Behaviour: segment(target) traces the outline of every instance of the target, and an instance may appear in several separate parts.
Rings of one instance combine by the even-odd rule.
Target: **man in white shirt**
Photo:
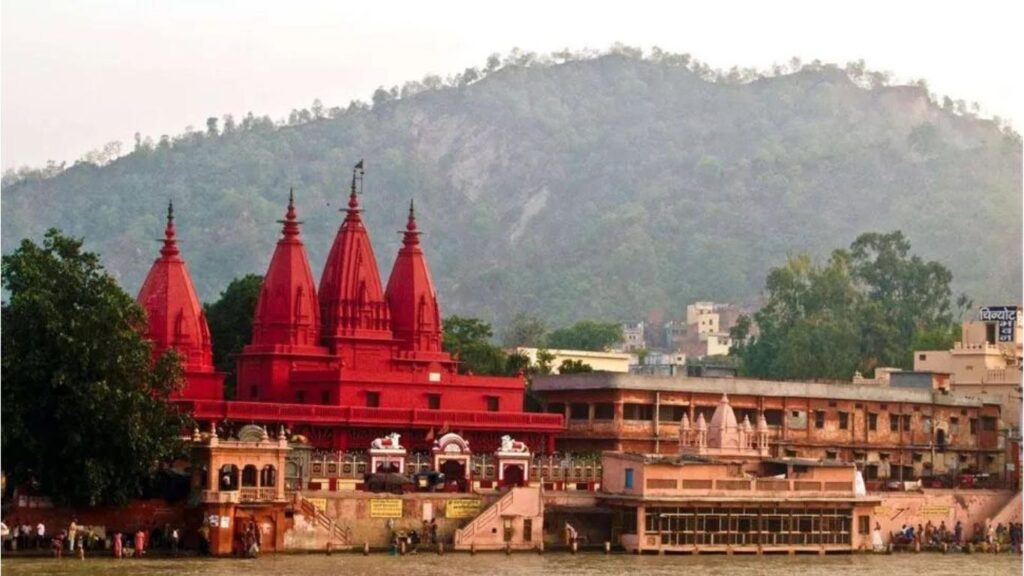
[[[35,547],[39,548],[43,545],[45,536],[45,527],[43,523],[39,522],[36,527],[36,540]]]

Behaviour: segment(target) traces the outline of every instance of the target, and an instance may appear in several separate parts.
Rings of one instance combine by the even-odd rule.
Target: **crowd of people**
[[[930,521],[922,525],[904,524],[898,532],[891,534],[891,542],[895,548],[912,548],[916,550],[967,551],[1001,551],[1010,550],[1016,553],[1021,553],[1024,530],[1021,523],[991,524],[986,528],[979,523],[974,523],[969,538],[966,534],[963,524],[958,520],[951,529],[943,520],[937,526]]]
[[[66,554],[84,559],[87,553],[113,554],[115,558],[143,557],[152,546],[175,555],[179,552],[181,544],[181,530],[166,524],[162,527],[139,527],[135,532],[116,530],[112,532],[89,526],[80,525],[75,517],[66,528],[62,528],[54,532],[49,531],[44,523],[40,522],[33,526],[15,521],[4,541],[4,548],[11,551],[26,550],[44,550],[48,548],[54,557],[61,558]]]

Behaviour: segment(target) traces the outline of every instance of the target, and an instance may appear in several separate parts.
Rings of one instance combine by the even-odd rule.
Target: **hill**
[[[542,317],[553,327],[582,318],[639,319],[655,307],[679,312],[690,299],[756,302],[767,270],[802,250],[821,258],[866,231],[903,230],[918,255],[945,263],[954,273],[954,286],[980,303],[1018,303],[1022,289],[1021,140],[992,123],[935,103],[922,86],[868,86],[838,67],[816,65],[781,74],[736,79],[676,58],[644,58],[622,53],[549,64],[517,62],[464,74],[447,84],[432,78],[401,91],[377,91],[373,106],[355,103],[344,109],[296,111],[285,124],[253,116],[151,143],[139,140],[134,151],[102,166],[84,162],[50,176],[9,179],[3,191],[2,242],[6,253],[23,237],[38,238],[51,225],[85,239],[129,291],[135,292],[157,252],[166,200],[174,199],[182,247],[201,298],[210,302],[235,276],[266,270],[290,187],[294,187],[312,267],[318,276],[338,224],[352,164],[366,158],[365,214],[385,281],[397,249],[408,200],[413,197],[443,311],[501,322],[518,311]]]

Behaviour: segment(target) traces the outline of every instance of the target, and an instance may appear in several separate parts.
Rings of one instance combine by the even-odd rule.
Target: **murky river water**
[[[544,556],[520,554],[509,557],[499,554],[412,555],[403,557],[338,554],[329,557],[321,555],[270,555],[254,560],[218,559],[156,559],[115,561],[111,559],[66,559],[28,558],[2,559],[3,576],[52,574],[57,575],[91,575],[114,574],[121,576],[191,575],[204,576],[244,575],[347,576],[427,575],[466,576],[497,575],[514,576],[540,574],[546,575],[675,576],[684,573],[700,576],[785,576],[854,574],[860,576],[928,576],[1021,575],[1022,557],[1013,555],[958,555],[922,554],[827,556],[764,556],[646,556],[548,553]]]

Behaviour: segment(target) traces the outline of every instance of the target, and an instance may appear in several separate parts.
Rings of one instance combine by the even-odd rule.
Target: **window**
[[[956,417],[951,417],[950,420],[949,430],[950,434],[955,435],[959,433],[959,419]]]
[[[815,426],[818,430],[824,428],[825,418],[825,411],[815,411]]]
[[[322,390],[320,397],[320,404],[330,404],[331,395],[329,390]]]
[[[922,353],[918,355],[918,360],[921,361],[925,361],[927,357],[927,355]]]
[[[868,413],[868,427],[870,431],[876,431],[877,427],[878,413]]]
[[[977,428],[978,420],[974,418],[970,419],[969,420],[969,432],[972,436],[973,435],[977,434]]]
[[[840,411],[838,414],[839,418],[839,429],[845,430],[849,428],[849,413]]]
[[[441,395],[432,393],[427,395],[427,405],[428,409],[435,410],[439,410],[441,407]]]
[[[678,422],[682,419],[683,415],[686,411],[686,407],[674,405],[661,405],[659,408],[659,421],[668,422]],[[737,415],[737,420],[742,421],[742,417]]]
[[[586,403],[572,403],[570,406],[570,420],[589,420],[590,416],[590,406]]]
[[[623,405],[623,418],[626,420],[653,420],[654,414],[654,406],[649,404],[637,404],[627,403]]]
[[[837,460],[838,458],[838,452],[834,450],[827,450],[825,454],[825,459],[830,460]]]
[[[380,392],[366,392],[366,406],[374,408],[379,407],[380,403]]]
[[[532,518],[523,518],[523,532],[522,537],[524,542],[532,542]]]
[[[903,430],[909,432],[911,425],[911,419],[912,415],[907,414],[902,415]]]
[[[996,430],[996,418],[988,416],[984,416],[981,420],[982,420],[982,427],[983,431],[991,432]]]
[[[499,397],[495,396],[485,396],[487,411],[492,412],[499,412]]]
[[[930,434],[932,430],[932,421],[930,417],[925,416],[921,418],[921,425],[922,431],[926,434]]]
[[[858,533],[862,535],[866,535],[870,533],[870,515],[858,515]]]
[[[765,410],[764,415],[768,425],[771,426],[782,426],[783,422],[783,412],[780,410]]]
[[[302,404],[300,403],[305,403],[305,391],[299,390],[300,391],[296,391],[296,402]]]
[[[792,449],[785,449],[784,452],[784,456],[787,458],[793,458],[797,457],[797,451]]]
[[[997,329],[996,323],[986,323],[986,339],[987,343],[991,344],[995,344],[997,339],[996,336]]]
[[[923,458],[923,454],[921,453],[914,453],[913,456],[913,461],[916,462],[922,462]]]
[[[889,414],[890,430],[892,432],[898,432],[899,430],[900,416],[897,414]]]
[[[565,409],[566,405],[563,403],[553,403],[548,405],[547,410],[548,413],[561,414],[565,415]]]
[[[625,471],[624,487],[627,489],[632,489],[634,485],[634,468],[626,468]]]
[[[614,420],[614,404],[610,403],[596,403],[594,411],[594,420]]]

